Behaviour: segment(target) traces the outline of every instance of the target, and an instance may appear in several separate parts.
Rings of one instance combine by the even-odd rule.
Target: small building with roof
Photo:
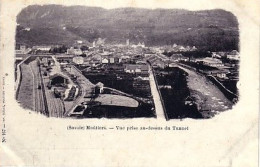
[[[194,103],[194,101],[192,97],[191,96],[187,96],[189,97],[186,97],[185,102],[184,100],[185,105],[193,105]]]
[[[68,84],[69,82],[69,77],[68,77],[65,75],[61,73],[56,73],[54,74],[49,77],[50,81],[50,84],[53,85],[59,85]]]
[[[95,86],[95,94],[99,94],[103,93],[104,89],[104,84],[100,82],[98,82]]]
[[[239,53],[235,50],[231,51],[231,52],[227,54],[227,58],[231,60],[239,60],[240,58]]]

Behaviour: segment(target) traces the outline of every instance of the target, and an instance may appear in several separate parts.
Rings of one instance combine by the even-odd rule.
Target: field
[[[101,105],[93,106],[85,110],[85,111],[82,117],[79,118],[82,118],[125,118],[130,118],[147,117],[145,118],[151,117],[155,117],[155,113],[153,105],[145,103],[140,103],[140,104],[137,108],[131,107],[117,106],[105,105]]]
[[[187,84],[189,88],[191,91],[192,95],[197,103],[199,109],[204,118],[209,118],[213,116],[219,112],[221,112],[232,108],[232,102],[226,98],[224,94],[220,91],[220,89],[213,84],[208,78],[193,71],[182,67],[179,67],[183,70],[188,74],[187,77]]]
[[[96,99],[95,97],[95,101],[101,102],[101,105],[108,105],[115,106],[119,106],[134,107],[134,108],[138,107],[138,102],[135,100],[131,98],[124,96],[115,95],[107,94],[100,94]]]
[[[238,67],[239,69],[238,65],[233,66],[235,67],[230,67],[227,69],[231,72],[227,74],[227,77],[230,79],[219,79],[218,77],[218,81],[222,83],[226,88],[235,94],[239,93],[236,85],[238,81],[238,76],[239,74]],[[218,70],[218,69],[214,67],[210,67],[205,65],[199,64],[192,62],[182,62],[182,63],[195,68],[199,70],[206,71],[214,70]],[[225,62],[224,60],[223,62]]]
[[[135,96],[145,98],[150,98],[151,100],[151,92],[149,82],[149,80],[144,80],[138,79],[138,75],[126,73],[121,70],[109,70],[102,72],[101,72],[97,70],[92,70],[88,72],[83,72],[84,76],[89,79],[92,83],[97,84],[95,83],[102,82],[106,88],[107,87],[113,88],[132,95]],[[108,68],[110,67],[106,67],[104,68]]]

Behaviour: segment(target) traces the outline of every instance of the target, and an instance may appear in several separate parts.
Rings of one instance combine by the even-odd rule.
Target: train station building
[[[68,84],[69,82],[69,78],[65,75],[61,73],[56,73],[54,74],[49,77],[51,85],[55,85]]]

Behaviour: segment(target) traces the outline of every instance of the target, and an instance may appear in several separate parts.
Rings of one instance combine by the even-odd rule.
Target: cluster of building
[[[240,56],[238,52],[239,51],[234,50],[230,52],[212,52],[212,57],[215,58],[219,59],[224,58],[226,58],[230,60],[234,60],[238,61],[240,60]]]
[[[18,55],[24,55],[29,53],[32,49],[25,45],[21,44],[17,44],[15,48],[15,54]]]
[[[189,59],[188,61],[208,67],[210,68],[204,68],[202,71],[200,68],[200,71],[208,75],[212,75],[222,80],[238,80],[238,76],[239,60],[240,59],[239,54],[237,51],[234,50],[230,52],[212,52],[212,57],[199,58],[195,59]]]
[[[172,52],[188,52],[197,51],[197,50],[196,46],[185,46],[181,45],[173,44],[174,45],[166,46],[163,47],[165,51]]]
[[[95,67],[101,64],[124,64],[124,71],[130,73],[139,73],[143,72],[147,70],[147,62],[151,63],[152,67],[157,67],[164,68],[171,65],[172,63],[185,62],[191,62],[203,64],[204,65],[218,69],[216,71],[211,73],[218,73],[215,75],[221,78],[226,78],[226,74],[229,73],[227,69],[235,65],[223,60],[238,61],[240,58],[239,53],[235,50],[228,52],[211,52],[212,57],[199,58],[195,58],[191,56],[187,57],[183,56],[182,52],[190,52],[197,51],[197,48],[194,46],[185,46],[174,44],[171,46],[149,47],[145,46],[144,42],[141,41],[137,44],[132,44],[131,46],[129,39],[127,39],[125,44],[121,44],[115,45],[105,44],[105,39],[99,38],[96,40],[94,40],[92,44],[81,41],[77,41],[69,48],[67,48],[66,53],[55,55],[60,62],[62,66],[72,62],[81,66],[90,67]],[[17,56],[19,53],[24,54],[28,54],[28,53],[36,50],[47,53],[54,47],[61,47],[61,45],[49,46],[45,45],[39,46],[34,46],[31,48],[25,45],[20,45],[16,50]],[[164,52],[173,53],[169,56],[163,55]],[[84,44],[87,49],[81,49]]]

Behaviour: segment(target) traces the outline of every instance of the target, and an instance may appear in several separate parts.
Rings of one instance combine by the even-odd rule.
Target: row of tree
[[[66,50],[70,48],[65,45],[60,45],[62,46],[52,47],[49,52],[54,54],[57,53],[65,53],[68,51]],[[80,46],[80,49],[83,51],[85,51],[89,49],[89,47],[84,45]],[[79,48],[75,46],[72,48],[76,49]]]

